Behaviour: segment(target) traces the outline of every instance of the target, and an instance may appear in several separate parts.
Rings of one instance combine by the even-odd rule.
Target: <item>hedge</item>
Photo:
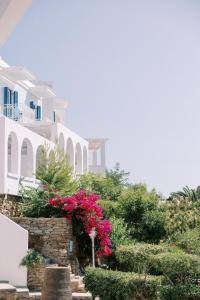
[[[175,283],[184,283],[188,282],[190,276],[194,275],[195,274],[200,273],[200,257],[195,255],[187,254],[181,251],[180,252],[174,253],[163,253],[152,256],[151,260],[152,264],[156,270],[162,274],[167,276]]]
[[[165,281],[164,277],[160,276],[152,276],[150,275],[145,277],[135,273],[122,272],[118,271],[105,270],[98,268],[95,269],[91,268],[87,268],[86,273],[84,279],[85,287],[91,292],[93,297],[99,296],[102,300],[128,300],[132,299],[137,300],[141,299],[146,300],[154,300],[159,299],[159,292],[161,285],[161,283]]]
[[[122,245],[118,247],[115,253],[117,261],[120,263],[121,267],[122,270],[139,273],[141,274],[144,273],[148,273],[150,267],[151,267],[152,263],[151,261],[152,255],[154,255],[168,251],[166,247],[158,245],[141,243],[135,243],[137,244],[126,245]]]
[[[179,284],[175,285],[166,285],[161,287],[160,292],[160,299],[163,300],[199,300],[200,298],[200,287],[190,284],[186,285],[182,285]]]

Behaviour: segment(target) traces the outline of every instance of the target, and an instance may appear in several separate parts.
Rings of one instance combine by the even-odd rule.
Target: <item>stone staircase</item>
[[[41,300],[41,292],[36,291],[30,292],[29,292],[28,288],[17,288],[9,284],[9,282],[5,281],[1,281],[0,284],[0,300]],[[75,274],[70,273],[70,285],[72,293],[72,300],[92,300],[92,297],[90,293],[85,290],[85,286],[83,282],[83,277],[74,275]]]
[[[29,290],[26,288],[17,288],[11,285],[7,282],[6,281],[4,282],[1,281],[0,284],[0,300],[29,300]]]

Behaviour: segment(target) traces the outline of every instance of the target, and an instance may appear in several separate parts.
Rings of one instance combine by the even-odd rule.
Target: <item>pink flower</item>
[[[68,219],[71,223],[73,216],[83,224],[84,229],[87,234],[89,234],[93,228],[96,228],[97,236],[99,243],[100,248],[98,250],[96,254],[98,256],[108,256],[112,254],[111,246],[111,242],[108,234],[112,232],[112,229],[109,220],[103,219],[104,216],[102,212],[103,208],[96,203],[100,198],[100,196],[84,190],[80,190],[78,193],[72,196],[63,198],[57,194],[54,198],[48,200],[48,203],[53,206],[61,206],[64,213],[64,217]]]

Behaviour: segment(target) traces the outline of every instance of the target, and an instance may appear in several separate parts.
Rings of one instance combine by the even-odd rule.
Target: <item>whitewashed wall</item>
[[[11,285],[18,286],[27,286],[27,271],[25,267],[20,267],[20,263],[22,259],[26,254],[28,249],[28,231],[27,231],[15,223],[5,216],[0,213],[0,281],[4,280],[9,281]]]

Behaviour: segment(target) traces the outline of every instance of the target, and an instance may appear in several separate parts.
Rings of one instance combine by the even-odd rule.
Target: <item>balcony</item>
[[[27,123],[33,121],[39,121],[41,120],[37,118],[35,109],[32,109],[27,106],[23,104],[17,104],[19,105],[11,104],[3,104],[5,105],[0,105],[0,113],[9,118],[15,121],[23,123]]]

